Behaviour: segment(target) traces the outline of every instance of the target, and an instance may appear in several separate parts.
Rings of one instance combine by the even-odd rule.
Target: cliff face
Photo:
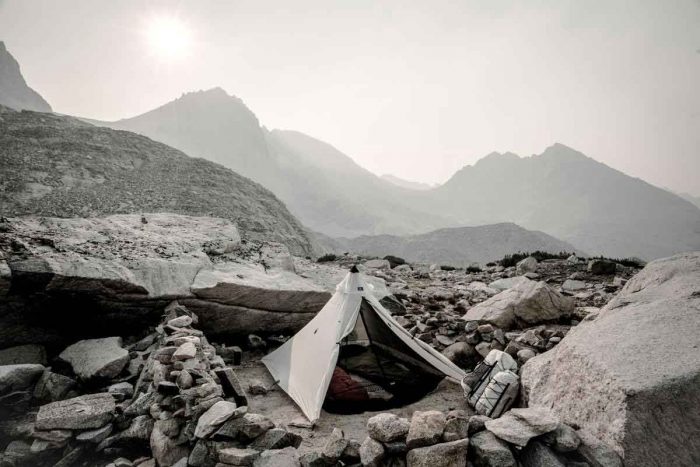
[[[262,186],[219,165],[205,160],[192,158],[173,148],[132,133],[96,127],[72,118],[33,112],[17,112],[0,105],[0,170],[4,175],[0,183],[0,203],[4,216],[33,215],[63,217],[86,217],[121,213],[166,212],[198,216],[217,216],[236,222],[244,239],[274,241],[286,244],[294,254],[306,255],[312,252],[312,244],[304,228],[275,196]]]
[[[6,48],[3,42],[0,40],[0,105],[4,105],[17,110],[32,110],[42,112],[51,112],[52,110],[49,104],[38,93],[28,86],[20,70],[19,64]]]

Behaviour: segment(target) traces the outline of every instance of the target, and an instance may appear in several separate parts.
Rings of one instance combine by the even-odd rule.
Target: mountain
[[[700,210],[689,202],[664,190],[611,168],[561,144],[555,144],[539,155],[523,158],[511,153],[489,155],[472,166],[464,167],[443,185],[427,193],[427,197],[413,202],[419,204],[418,208],[439,213],[466,225],[475,225],[509,221],[530,229],[540,230],[566,241],[591,254],[603,254],[609,256],[636,256],[647,259],[668,256],[679,252],[700,249]]]
[[[18,110],[32,110],[42,112],[51,112],[52,110],[49,104],[35,91],[28,86],[21,73],[20,68],[18,63],[6,48],[4,42],[0,41],[0,104]]]
[[[262,184],[275,193],[304,224],[314,230],[333,236],[354,236],[370,233],[416,233],[451,224],[448,220],[416,210],[403,201],[409,190],[390,184],[356,164],[353,160],[328,144],[298,132],[278,130],[267,131],[239,98],[229,95],[219,87],[210,90],[188,93],[156,109],[135,117],[112,122],[92,122],[96,124],[138,133],[172,146],[192,155],[219,163]]]
[[[456,266],[466,266],[474,262],[484,263],[502,258],[506,255],[518,252],[546,251],[551,253],[568,252],[578,252],[575,247],[542,232],[527,230],[513,223],[502,223],[473,227],[446,228],[419,235],[403,236],[384,235],[376,236],[362,236],[350,239],[335,239],[327,244],[328,249],[338,253],[349,252],[369,256],[377,256],[396,255],[411,262],[444,264]]]
[[[425,183],[411,181],[400,178],[390,174],[384,174],[379,177],[383,180],[393,184],[400,187],[413,190],[427,190],[431,189],[436,186]]]
[[[700,196],[695,196],[688,193],[678,193],[677,195],[693,204],[697,207],[700,208]]]
[[[180,151],[137,134],[93,126],[77,119],[45,113],[19,112],[0,106],[0,197],[1,215],[12,216],[30,214],[55,217],[87,217],[121,213],[168,212],[198,216],[213,216],[234,220],[246,239],[284,242],[295,254],[306,255],[313,253],[313,244],[304,228],[272,193],[258,184],[218,164],[202,159],[189,157]]]

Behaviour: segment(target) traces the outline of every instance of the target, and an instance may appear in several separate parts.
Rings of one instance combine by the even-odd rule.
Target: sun
[[[191,44],[191,32],[185,23],[176,17],[160,16],[162,17],[154,17],[148,22],[146,33],[147,41],[151,51],[156,57],[166,60],[173,60],[180,59],[188,55]]]

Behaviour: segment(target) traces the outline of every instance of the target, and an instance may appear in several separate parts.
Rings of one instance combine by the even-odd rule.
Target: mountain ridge
[[[16,110],[30,110],[42,112],[52,112],[51,107],[45,99],[35,90],[28,86],[21,72],[19,64],[6,47],[3,41],[0,41],[0,104]]]

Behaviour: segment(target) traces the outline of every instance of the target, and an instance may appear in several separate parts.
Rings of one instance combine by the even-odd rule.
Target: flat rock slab
[[[459,440],[438,444],[431,446],[413,449],[407,453],[407,467],[466,467],[467,463],[467,453],[469,442],[466,438]]]
[[[35,429],[42,430],[64,429],[71,430],[88,430],[102,427],[110,422],[116,409],[115,401],[112,395],[108,393],[98,393],[85,395],[62,401],[55,402],[41,406],[36,418]]]
[[[107,337],[109,338],[92,339],[80,341],[68,347],[59,355],[59,359],[70,364],[75,374],[85,381],[94,378],[114,378],[120,374],[129,361],[129,352],[122,347],[122,341],[120,337]]]
[[[237,263],[226,263],[198,272],[190,291],[198,297],[223,304],[262,310],[306,313],[319,311],[331,297],[330,293],[311,281],[289,271],[283,270],[265,270],[263,266]]]
[[[527,445],[528,441],[534,437],[553,431],[558,427],[559,423],[558,419],[549,410],[539,407],[532,407],[530,408],[517,408],[509,411],[499,418],[486,421],[485,424],[486,429],[493,433],[499,438],[521,447]]]
[[[651,262],[627,283],[620,293],[614,298],[593,318],[582,321],[552,350],[529,360],[522,368],[523,391],[531,406],[549,407],[568,425],[579,426],[614,448],[624,459],[626,465],[700,465],[700,443],[687,441],[700,436],[700,318],[700,252],[693,252]]]

